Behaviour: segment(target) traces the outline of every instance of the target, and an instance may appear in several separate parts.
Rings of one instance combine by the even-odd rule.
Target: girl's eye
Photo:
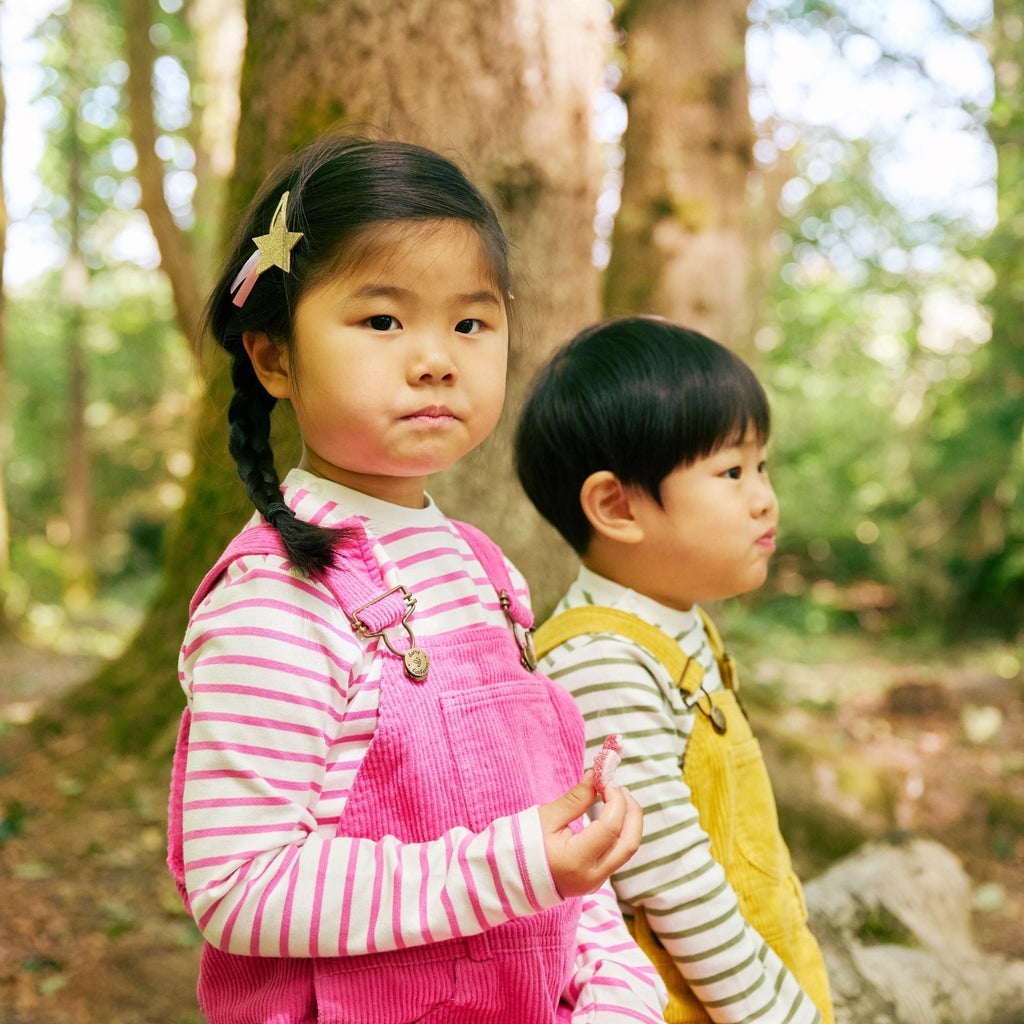
[[[730,479],[739,480],[741,477],[742,470],[740,466],[734,466],[723,473],[722,475]]]
[[[483,329],[483,325],[482,321],[472,318],[468,318],[460,321],[455,325],[455,332],[465,334],[474,334],[478,333]]]
[[[388,315],[375,315],[368,318],[366,322],[369,327],[375,331],[385,332],[400,329],[400,323],[394,316]]]
[[[766,474],[768,470],[768,465],[766,461],[761,461],[758,466],[758,474]]]

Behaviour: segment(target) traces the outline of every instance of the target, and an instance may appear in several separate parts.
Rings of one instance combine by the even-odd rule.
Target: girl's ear
[[[264,332],[258,331],[246,331],[242,337],[243,343],[258,378],[268,393],[278,399],[291,398],[291,379],[287,347],[277,342]]]
[[[636,492],[631,489],[627,490],[615,474],[606,470],[594,472],[583,482],[580,492],[580,501],[582,509],[596,535],[622,544],[636,544],[643,540],[644,533],[636,514],[635,506]]]

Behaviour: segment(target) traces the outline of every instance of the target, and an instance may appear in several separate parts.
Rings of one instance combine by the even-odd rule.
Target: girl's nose
[[[435,332],[430,332],[418,340],[411,355],[409,367],[410,380],[422,383],[453,383],[456,376],[456,366],[448,345]]]

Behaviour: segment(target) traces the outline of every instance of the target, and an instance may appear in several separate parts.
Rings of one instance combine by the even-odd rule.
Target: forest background
[[[572,559],[520,495],[508,464],[508,428],[529,375],[556,344],[598,316],[637,311],[667,315],[730,344],[754,365],[773,399],[772,476],[783,506],[778,555],[767,587],[716,610],[743,666],[772,757],[786,831],[806,872],[817,870],[868,836],[899,826],[951,840],[978,877],[978,927],[996,949],[1024,952],[1021,899],[1024,762],[1019,752],[1024,624],[1024,357],[1022,351],[1024,200],[1024,0],[630,0],[274,3],[269,0],[79,0],[32,4],[0,3],[3,88],[16,88],[42,141],[37,165],[29,137],[6,128],[3,165],[10,205],[0,324],[0,732],[4,797],[0,852],[25,904],[23,931],[38,934],[27,953],[15,919],[0,950],[0,979],[31,1018],[88,989],[89,955],[109,963],[111,943],[122,942],[125,978],[140,969],[147,898],[160,905],[164,932],[191,958],[195,937],[157,880],[167,759],[182,701],[174,670],[189,594],[249,510],[225,448],[223,367],[211,356],[196,373],[198,312],[237,212],[277,157],[338,122],[425,143],[455,158],[492,197],[517,248],[522,325],[513,352],[509,403],[495,439],[430,488],[447,511],[484,526],[526,572],[543,615],[572,573]],[[118,900],[61,877],[61,856],[92,856],[93,882],[127,861],[140,881]],[[91,921],[92,953],[68,952],[58,934],[75,913]],[[286,410],[277,427],[283,464],[295,446]],[[40,853],[44,833],[62,852]],[[50,900],[53,934],[39,920]]]

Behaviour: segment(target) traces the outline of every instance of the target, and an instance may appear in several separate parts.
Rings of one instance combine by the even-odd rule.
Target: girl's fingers
[[[591,774],[589,770],[580,782],[556,800],[540,807],[541,823],[546,833],[554,833],[568,828],[571,822],[582,816],[594,801],[596,794],[591,781]]]
[[[564,897],[578,896],[595,891],[633,855],[639,845],[642,829],[642,811],[632,796],[620,787],[608,786],[600,815],[575,834],[568,826],[594,801],[596,795],[588,773],[578,785],[558,799],[539,808],[551,875],[559,892]]]
[[[623,818],[619,828],[619,842],[625,847],[630,849],[630,855],[638,848],[642,838],[643,818],[643,813],[639,804],[629,791],[621,787],[611,786],[606,789],[606,799],[613,789],[622,796],[624,804]]]
[[[583,840],[587,842],[586,853],[601,870],[609,874],[626,862],[638,848],[642,832],[642,813],[636,801],[625,789],[613,785],[606,789],[604,805],[599,816],[574,838],[578,841]]]

